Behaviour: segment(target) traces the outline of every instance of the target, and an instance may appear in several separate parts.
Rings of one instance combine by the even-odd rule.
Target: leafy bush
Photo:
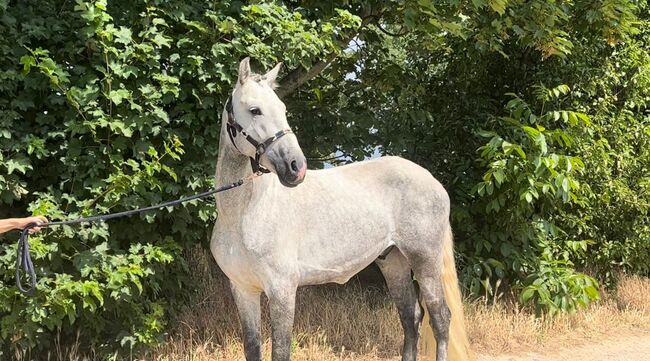
[[[523,303],[532,302],[538,314],[545,313],[552,314],[563,311],[574,311],[581,307],[587,307],[592,301],[600,299],[597,281],[593,278],[581,273],[576,273],[573,264],[569,261],[541,259],[537,269],[524,280],[520,298]]]
[[[470,242],[475,247],[466,251],[469,264],[464,273],[465,279],[474,294],[481,294],[482,289],[492,295],[495,286],[505,279],[513,286],[523,289],[522,300],[535,302],[540,311],[574,310],[576,304],[585,305],[598,297],[596,280],[574,272],[572,260],[583,258],[589,240],[572,240],[560,226],[565,210],[583,205],[590,189],[582,187],[577,177],[584,173],[585,165],[580,157],[568,155],[575,143],[574,134],[591,126],[590,118],[582,113],[555,108],[570,91],[566,84],[551,89],[536,87],[536,105],[530,105],[515,94],[507,104],[508,116],[496,118],[490,131],[481,131],[480,136],[489,138],[489,142],[478,149],[480,166],[486,169],[481,181],[474,187],[475,199],[468,209],[468,214],[477,225],[477,231]],[[541,109],[544,113],[537,115],[535,109]]]
[[[235,2],[82,1],[76,3],[56,1],[23,1],[10,5],[0,1],[0,87],[0,203],[0,217],[24,215],[28,211],[57,220],[121,211],[172,199],[211,187],[217,149],[221,110],[231,88],[240,58],[249,54],[266,67],[282,59],[291,67],[309,65],[312,59],[340,51],[339,37],[358,26],[358,18],[343,10],[317,23],[308,21],[299,14],[273,2],[245,5]],[[73,341],[79,331],[83,337],[83,346],[104,353],[156,343],[164,333],[166,324],[193,289],[191,274],[182,258],[184,248],[200,241],[205,244],[215,216],[211,201],[195,201],[177,209],[146,214],[134,219],[120,219],[104,224],[61,227],[32,238],[33,257],[39,278],[35,298],[22,297],[13,285],[15,247],[6,242],[16,235],[7,236],[0,247],[0,353],[11,354],[51,350],[54,335],[59,334],[63,343]]]
[[[638,38],[614,48],[611,60],[605,63],[594,76],[583,79],[577,89],[580,95],[573,102],[576,106],[592,108],[592,134],[579,140],[576,151],[584,154],[589,171],[582,175],[582,181],[590,186],[592,194],[585,209],[577,215],[582,219],[573,226],[574,234],[580,233],[595,242],[591,249],[592,256],[584,264],[611,286],[616,280],[616,274],[621,271],[650,276],[650,153],[650,50],[650,27],[646,16]],[[592,104],[585,105],[588,100]]]
[[[379,15],[381,24],[373,24],[360,34],[359,53],[337,62],[327,76],[312,83],[313,94],[303,94],[304,123],[321,139],[332,139],[343,161],[363,159],[374,152],[401,155],[428,168],[449,190],[452,200],[452,221],[464,284],[471,293],[481,296],[510,289],[520,293],[537,280],[545,284],[569,284],[575,276],[583,280],[568,288],[570,298],[562,305],[563,288],[549,287],[550,297],[560,309],[572,309],[587,297],[593,301],[595,284],[578,271],[597,276],[600,284],[611,286],[617,270],[647,274],[648,242],[647,176],[650,165],[648,158],[648,70],[650,15],[647,1],[609,0],[601,2],[558,3],[534,0],[523,2],[410,2]],[[555,305],[531,296],[525,299],[552,313]],[[314,148],[325,155],[330,148],[317,144]],[[539,84],[568,86],[545,89]],[[502,117],[504,104],[509,115]]]

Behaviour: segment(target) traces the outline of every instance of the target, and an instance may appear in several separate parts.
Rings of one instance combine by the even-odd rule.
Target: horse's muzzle
[[[281,183],[282,184],[287,187],[294,187],[302,183],[305,177],[307,168],[307,163],[306,159],[302,156],[283,162],[286,163],[280,168],[284,168],[282,171],[278,172],[278,177]]]

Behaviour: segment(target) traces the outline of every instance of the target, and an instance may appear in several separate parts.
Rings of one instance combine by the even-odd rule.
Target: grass
[[[297,299],[297,310],[294,334],[293,359],[298,360],[371,360],[396,357],[401,346],[401,327],[394,307],[381,290],[373,289],[365,290],[355,284],[345,287],[330,287],[306,288],[299,291]],[[219,300],[207,301],[184,314],[179,328],[167,343],[154,351],[150,359],[173,361],[188,360],[230,360],[243,358],[239,326],[234,307],[230,298],[223,293],[227,288],[213,287],[213,296]],[[270,333],[268,307],[263,307],[263,336],[266,341],[263,346],[266,359],[270,359]]]
[[[476,354],[496,355],[534,349],[538,351],[585,342],[635,330],[650,330],[650,279],[630,276],[622,276],[618,289],[587,309],[571,315],[563,315],[552,318],[538,318],[514,304],[506,301],[490,304],[476,301],[465,305],[467,331]],[[402,331],[396,309],[383,286],[363,286],[354,280],[345,285],[329,285],[301,288],[298,293],[292,360],[321,360],[325,361],[344,360],[366,361],[375,360],[398,360],[402,342]],[[218,270],[209,254],[198,250],[190,255],[190,261],[202,283],[197,302],[179,316],[176,327],[165,344],[154,349],[143,360],[173,361],[244,360],[237,314],[226,279]],[[263,299],[263,316],[264,358],[270,360],[270,329],[267,303]],[[64,351],[57,349],[49,360],[56,361],[93,360],[78,356],[77,352]]]
[[[549,318],[538,318],[510,303],[504,302],[493,305],[477,302],[471,304],[466,307],[466,319],[470,341],[476,353],[494,355],[528,350],[551,351],[560,347],[565,347],[640,330],[650,330],[650,279],[633,276],[622,276],[616,292],[604,295],[603,299],[593,304],[587,309],[571,314],[564,314]]]
[[[383,287],[362,287],[360,283],[352,281],[345,285],[330,285],[300,288],[297,295],[293,353],[293,360],[373,360],[399,357],[402,339],[401,327],[397,311]],[[201,271],[202,284],[198,303],[179,316],[178,327],[167,343],[155,350],[147,359],[171,361],[190,360],[194,361],[243,359],[240,328],[236,310],[226,279],[214,266],[211,256],[197,250],[190,255],[190,263]],[[263,336],[266,341],[263,346],[265,358],[270,359],[270,323],[266,299],[262,299]]]
[[[503,301],[493,305],[478,301],[465,304],[466,324],[471,343],[475,353],[494,355],[525,350],[568,345],[587,339],[598,339],[635,329],[650,329],[650,279],[623,275],[617,291],[587,309],[573,314],[547,318],[538,318],[511,302]],[[327,285],[300,289],[298,294],[293,356],[293,360],[359,360],[398,359],[402,343],[402,331],[397,312],[384,287],[362,287],[358,280],[345,285]],[[164,361],[195,361],[244,359],[238,321],[225,277],[215,271],[210,257],[200,253],[194,253],[190,262],[201,267],[205,274],[201,302],[181,316],[180,326],[170,340],[152,353],[149,358]],[[263,307],[263,329],[265,358],[270,359],[269,322],[267,309]]]

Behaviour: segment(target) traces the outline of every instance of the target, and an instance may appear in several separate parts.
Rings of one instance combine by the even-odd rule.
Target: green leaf
[[[531,287],[527,287],[521,294],[521,298],[523,303],[527,303],[533,296],[535,293],[535,289]]]
[[[20,58],[20,62],[23,66],[23,73],[26,74],[30,72],[31,68],[31,67],[36,65],[36,61],[34,57],[29,55],[25,55]]]
[[[493,175],[497,183],[498,184],[502,184],[505,178],[505,175],[502,170],[496,170]]]
[[[109,93],[108,98],[116,105],[120,105],[124,99],[131,99],[131,96],[129,91],[125,89],[119,89],[117,90],[113,90]]]
[[[127,45],[132,42],[132,33],[130,29],[123,26],[120,26],[119,30],[115,31],[114,36],[115,34],[115,42]]]
[[[12,159],[8,159],[3,162],[3,164],[7,171],[7,174],[12,174],[16,172],[23,174],[25,174],[27,170],[33,169],[29,159],[24,157],[19,156]]]
[[[514,247],[508,242],[502,242],[500,248],[501,255],[502,255],[507,258],[508,257],[513,253],[514,249]]]
[[[535,139],[539,137],[541,133],[536,129],[529,126],[525,126],[521,128],[528,134],[530,138]]]

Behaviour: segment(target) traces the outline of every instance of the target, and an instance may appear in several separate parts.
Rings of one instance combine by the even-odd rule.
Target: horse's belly
[[[300,281],[301,285],[319,284],[331,282],[340,283],[345,283],[353,276],[375,261],[386,249],[394,245],[389,231],[380,235],[364,235],[364,237],[346,235],[336,239],[334,234],[331,243],[325,247],[316,247],[311,250],[301,250],[299,259]]]
[[[354,263],[342,265],[338,264],[331,267],[311,263],[307,264],[300,264],[300,285],[313,285],[333,282],[335,283],[344,284],[353,276],[372,263],[378,256],[361,259],[357,259]]]
[[[354,184],[345,187],[339,192],[317,192],[318,198],[311,207],[307,207],[302,216],[310,220],[302,230],[302,239],[298,239],[299,249],[298,256],[301,284],[317,284],[331,282],[344,283],[375,260],[384,250],[393,245],[393,238],[395,227],[393,216],[393,205],[383,194]]]

